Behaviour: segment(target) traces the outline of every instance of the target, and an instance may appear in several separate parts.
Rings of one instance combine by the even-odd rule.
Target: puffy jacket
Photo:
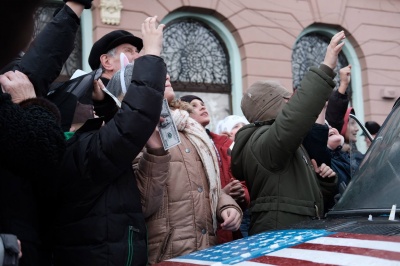
[[[74,135],[67,143],[67,151],[59,175],[58,192],[54,207],[56,211],[55,232],[55,249],[54,253],[55,265],[107,265],[111,266],[130,265],[147,265],[147,248],[145,220],[142,211],[139,192],[135,178],[132,174],[131,163],[141,150],[154,130],[159,120],[163,96],[166,72],[165,64],[160,57],[145,55],[136,60],[132,78],[132,82],[117,114],[104,126],[100,128],[89,124],[97,119],[88,120]]]
[[[245,180],[250,192],[251,204],[251,220],[249,234],[254,234],[268,230],[283,228],[297,222],[323,215],[323,198],[319,183],[325,185],[323,181],[317,178],[306,150],[301,145],[302,141],[312,126],[334,87],[333,78],[320,69],[312,67],[302,81],[302,89],[297,91],[277,116],[275,121],[269,121],[249,124],[240,129],[235,138],[235,145],[232,152],[232,171],[235,177],[241,180]],[[335,189],[336,183],[326,185],[331,189]]]
[[[163,157],[151,156],[145,152],[139,161],[137,174],[139,187],[142,197],[142,203],[146,211],[146,220],[149,233],[148,241],[149,253],[149,263],[151,264],[212,246],[217,244],[217,238],[213,230],[213,225],[209,199],[209,186],[202,162],[194,146],[184,134],[179,132],[181,143],[169,150],[169,154]],[[218,203],[217,212],[218,218],[223,210],[229,207],[234,207],[240,212],[240,208],[230,196],[221,193]]]

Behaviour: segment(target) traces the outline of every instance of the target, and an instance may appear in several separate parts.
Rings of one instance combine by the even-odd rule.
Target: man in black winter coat
[[[159,56],[161,52],[163,25],[155,26],[156,17],[146,19],[142,26],[143,41],[145,48],[145,55],[136,60],[131,83],[122,102],[121,108],[110,121],[101,127],[101,119],[90,119],[81,128],[77,130],[67,144],[67,151],[60,170],[57,194],[54,204],[55,216],[55,225],[54,238],[55,244],[54,257],[56,266],[63,265],[67,266],[82,265],[108,265],[112,266],[129,265],[146,265],[147,261],[146,227],[140,200],[140,196],[135,179],[132,175],[131,163],[144,146],[159,122],[165,84],[166,70],[165,64]],[[95,82],[96,89],[99,83]]]

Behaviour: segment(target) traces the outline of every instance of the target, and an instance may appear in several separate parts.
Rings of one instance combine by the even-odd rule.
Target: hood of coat
[[[247,91],[243,96],[241,103],[241,108],[246,119],[251,123],[258,121],[265,121],[275,119],[285,105],[287,101],[291,96],[292,94],[283,87],[283,86],[276,82],[272,81],[258,81],[251,85]]]

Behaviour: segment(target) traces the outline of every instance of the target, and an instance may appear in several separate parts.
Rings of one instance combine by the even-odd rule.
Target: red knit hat
[[[345,136],[347,130],[347,126],[349,121],[349,115],[351,114],[355,115],[355,112],[353,108],[351,107],[349,107],[346,112],[344,118],[344,123],[340,132],[341,135],[344,136]]]

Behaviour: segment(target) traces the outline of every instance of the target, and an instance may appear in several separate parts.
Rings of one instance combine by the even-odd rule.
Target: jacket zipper
[[[132,227],[134,226],[129,226],[128,229],[128,256],[126,266],[130,266],[132,264],[133,254],[133,234],[134,232],[139,233],[140,231],[139,229]]]
[[[168,233],[162,245],[161,253],[160,254],[157,260],[157,263],[161,261],[164,256],[166,252],[166,250],[168,246],[168,244],[174,230],[174,228],[171,228]]]

